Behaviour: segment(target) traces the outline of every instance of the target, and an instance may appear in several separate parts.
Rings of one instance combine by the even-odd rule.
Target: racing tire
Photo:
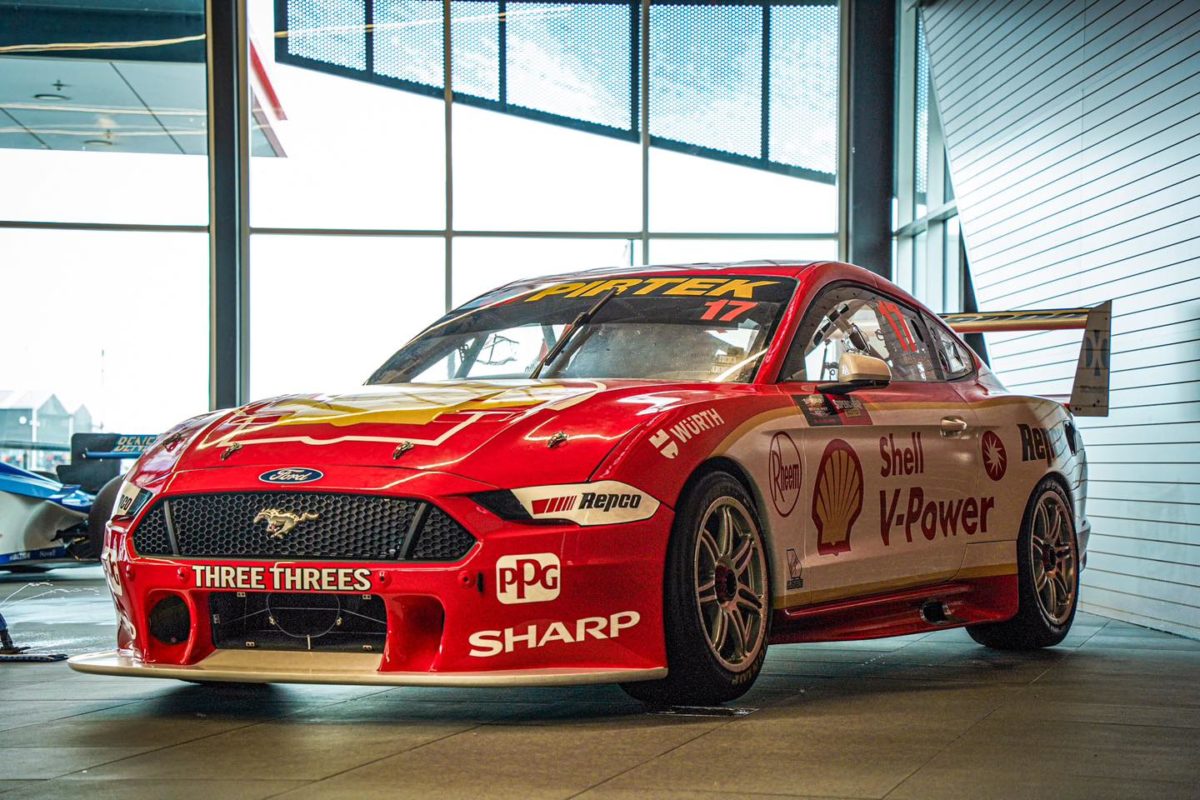
[[[715,705],[734,700],[749,690],[760,672],[766,655],[771,615],[770,573],[762,527],[753,501],[741,483],[728,473],[716,471],[704,475],[688,487],[677,510],[666,557],[664,584],[664,622],[668,672],[664,679],[622,684],[622,688],[633,698],[652,705]]]
[[[1019,607],[1016,615],[1007,621],[967,626],[968,634],[978,643],[993,649],[1010,650],[1033,650],[1057,645],[1065,638],[1073,622],[1078,602],[1079,586],[1079,553],[1070,497],[1056,480],[1048,477],[1039,484],[1026,508],[1017,542]]]
[[[96,495],[88,516],[86,545],[77,551],[76,558],[83,560],[98,560],[102,553],[106,525],[112,514],[124,476],[117,476],[105,483]]]

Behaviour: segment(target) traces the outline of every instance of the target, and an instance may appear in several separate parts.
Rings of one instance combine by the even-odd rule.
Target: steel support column
[[[839,250],[841,257],[890,279],[893,274],[892,243],[892,210],[894,163],[895,78],[895,35],[896,5],[894,0],[842,0],[841,29],[841,76],[842,94],[839,149]]]
[[[246,24],[246,0],[206,0],[207,99],[209,174],[210,299],[210,407],[219,409],[246,402],[248,391],[248,332],[249,222],[248,193],[250,142],[249,120],[248,43]]]

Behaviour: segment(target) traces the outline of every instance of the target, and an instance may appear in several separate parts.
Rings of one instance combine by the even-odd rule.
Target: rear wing
[[[1110,342],[1111,338],[1111,300],[1095,306],[1069,309],[1025,310],[990,312],[970,312],[943,314],[942,319],[953,329],[961,334],[970,333],[1035,331],[1080,329],[1084,332],[1068,406],[1073,413],[1080,416],[1108,416]]]
[[[136,459],[157,440],[158,435],[127,435],[112,433],[78,433],[71,436],[71,463],[57,467],[58,479],[66,484],[80,485],[85,491],[96,493],[106,482],[120,474],[120,461],[127,459]]]
[[[77,449],[80,458],[93,460],[118,459],[135,459],[151,447],[159,437],[157,434],[137,434],[129,435],[97,433],[93,434],[77,434],[72,437],[73,460]]]

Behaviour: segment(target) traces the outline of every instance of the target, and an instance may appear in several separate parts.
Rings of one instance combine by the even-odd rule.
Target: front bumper
[[[381,670],[380,656],[339,653],[249,652],[224,650],[215,652],[195,665],[148,664],[132,656],[113,651],[76,656],[68,662],[77,671],[94,674],[218,682],[347,684],[403,686],[476,687],[547,686],[627,682],[658,679],[666,676],[667,668],[551,668],[473,672],[406,672]]]
[[[666,665],[662,612],[662,571],[672,518],[671,509],[662,505],[652,517],[641,522],[585,527],[567,524],[507,523],[479,506],[463,492],[439,493],[435,475],[403,485],[403,496],[432,501],[475,535],[478,543],[457,563],[234,560],[139,556],[132,544],[131,524],[110,523],[103,564],[119,617],[117,650],[71,658],[69,666],[82,672],[207,681],[325,683],[450,686],[545,685],[633,681],[663,677]],[[218,646],[209,602],[215,593],[367,594],[379,599],[386,614],[386,635],[373,652],[325,652],[318,637],[311,650]],[[511,584],[513,565],[532,561],[555,566],[554,591],[531,591],[515,600]],[[151,632],[154,612],[167,599],[188,610],[184,634],[168,642]],[[369,475],[340,476],[345,486],[370,487]],[[316,590],[288,577],[303,573],[320,575]],[[169,488],[165,495],[195,490],[186,486]],[[322,490],[340,488],[332,479]],[[526,577],[538,575],[538,567],[531,566]],[[500,590],[506,573],[511,585]]]

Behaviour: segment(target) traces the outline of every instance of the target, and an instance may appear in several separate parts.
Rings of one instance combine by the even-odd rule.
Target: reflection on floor
[[[765,674],[739,706],[759,709],[750,715],[715,718],[651,716],[614,687],[505,690],[399,689],[289,686],[222,690],[173,682],[81,676],[61,664],[0,664],[0,800],[29,797],[148,798],[403,798],[407,797],[618,798],[666,797],[1053,798],[1200,797],[1200,643],[1082,614],[1065,645],[1036,655],[995,653],[978,647],[961,631],[858,643],[776,647],[769,655]],[[19,590],[2,608],[20,644],[73,653],[109,647],[113,636],[112,609],[97,570],[63,571],[46,581],[0,576],[0,600]]]

